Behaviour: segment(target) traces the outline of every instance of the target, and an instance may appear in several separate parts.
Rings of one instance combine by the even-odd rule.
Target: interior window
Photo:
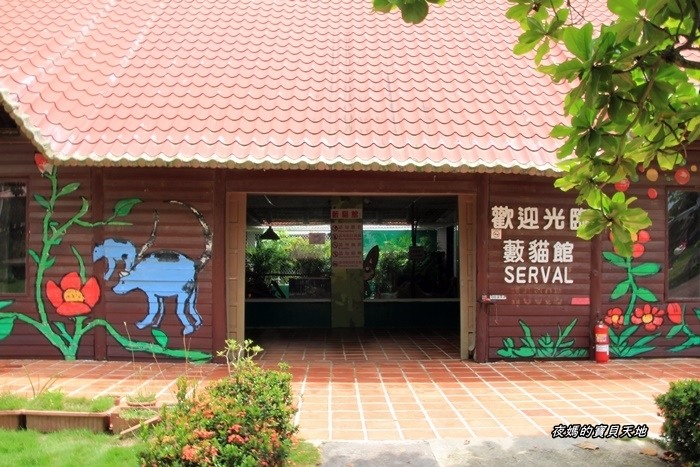
[[[669,269],[668,277],[669,295],[673,298],[700,298],[700,192],[684,190],[669,191],[668,204],[668,247]]]
[[[26,281],[26,187],[25,183],[0,182],[0,294],[25,293]]]

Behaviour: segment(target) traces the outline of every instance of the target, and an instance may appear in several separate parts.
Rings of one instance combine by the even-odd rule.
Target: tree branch
[[[700,70],[700,62],[695,61],[687,59],[675,51],[673,58],[669,63],[673,63],[677,65],[682,68]]]
[[[691,3],[691,7],[694,11],[694,19],[692,28],[690,34],[687,36],[682,36],[686,39],[686,43],[676,48],[676,51],[691,49],[697,38],[698,23],[700,23],[700,9],[694,1],[689,3]],[[682,20],[679,24],[679,29],[682,22]]]

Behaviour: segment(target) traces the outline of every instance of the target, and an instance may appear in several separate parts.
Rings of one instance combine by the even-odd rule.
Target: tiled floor
[[[658,436],[661,423],[653,397],[667,390],[669,382],[681,378],[700,378],[700,359],[676,359],[615,360],[603,365],[588,361],[502,362],[480,364],[458,360],[458,336],[416,331],[376,331],[356,332],[289,331],[277,333],[250,333],[265,350],[258,361],[269,368],[281,360],[289,363],[299,410],[296,417],[302,438],[322,440],[383,440],[500,437],[527,435],[550,436],[554,425],[647,425],[651,436]],[[162,401],[173,400],[175,378],[185,373],[205,381],[225,375],[225,366],[210,364],[196,366],[180,363],[78,362],[21,360],[0,360],[0,389],[31,393],[33,388],[49,383],[70,393],[87,395],[136,393],[140,390],[157,392]]]

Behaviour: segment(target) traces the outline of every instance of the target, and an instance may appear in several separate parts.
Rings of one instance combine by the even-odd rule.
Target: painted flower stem
[[[624,313],[623,320],[623,324],[625,327],[630,324],[632,315],[638,298],[638,287],[633,273],[632,272],[632,262],[631,258],[624,258],[624,265],[627,275],[627,281],[631,290],[630,299],[627,307]],[[614,336],[612,340],[614,345],[611,346],[611,352],[615,355],[621,357],[627,356],[630,353],[632,346],[628,345],[628,340],[631,334],[622,332],[620,334],[616,334],[612,327],[608,330]]]
[[[638,287],[635,279],[632,270],[631,258],[625,258],[625,265],[628,279],[627,280],[632,290],[631,293],[630,300],[624,315],[623,324],[626,326],[630,324],[631,317],[637,301],[638,295]]]
[[[637,277],[649,276],[658,273],[662,267],[655,263],[642,263],[636,266],[632,264],[633,258],[624,258],[613,253],[607,252],[603,254],[605,259],[614,265],[625,270],[626,275],[625,279],[618,283],[611,294],[611,299],[616,300],[629,293],[629,301],[624,312],[620,309],[620,321],[615,320],[615,308],[608,310],[607,322],[612,325],[609,331],[611,343],[610,351],[614,355],[620,357],[632,357],[653,350],[652,341],[659,337],[660,333],[646,335],[636,340],[633,344],[629,344],[629,339],[636,334],[641,326],[649,332],[655,331],[662,323],[665,310],[653,306],[658,300],[652,292],[637,283]],[[648,302],[642,307],[637,306],[640,301]],[[621,327],[624,328],[618,332],[615,330]]]

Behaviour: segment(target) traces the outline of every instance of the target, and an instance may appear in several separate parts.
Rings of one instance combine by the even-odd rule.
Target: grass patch
[[[319,449],[314,445],[305,441],[300,441],[293,445],[288,462],[289,467],[313,467],[321,464],[321,454]]]
[[[22,431],[0,430],[0,457],[2,465],[64,467],[81,467],[88,464],[92,467],[133,467],[139,465],[139,453],[143,448],[142,444],[133,440],[125,441],[113,436],[105,434],[96,434],[86,431],[64,431],[55,433],[45,434],[30,430]]]
[[[0,395],[0,410],[18,410],[26,406],[28,399],[25,397],[9,392],[2,392]]]
[[[157,399],[155,394],[150,392],[144,392],[140,391],[135,394],[128,395],[126,399],[128,405],[139,406],[150,406],[155,405]]]
[[[106,434],[96,434],[82,430],[73,430],[44,434],[30,430],[17,431],[0,429],[0,461],[2,465],[12,465],[54,467],[84,467],[88,458],[90,467],[132,467],[140,465],[139,454],[145,447],[143,443],[135,439],[121,440],[118,437]],[[321,454],[317,447],[305,440],[294,444],[287,465],[291,467],[315,467],[321,464]]]
[[[8,392],[4,392],[0,393],[0,410],[15,410],[24,409],[31,410],[54,411],[88,412],[95,413],[104,412],[110,409],[114,406],[114,398],[111,396],[103,396],[93,399],[82,397],[69,397],[60,391],[45,391],[40,393],[35,398],[29,398]]]
[[[114,398],[110,396],[104,396],[92,399],[81,397],[69,397],[59,391],[47,391],[39,394],[34,398],[28,400],[24,408],[31,410],[62,411],[85,412],[90,412],[95,413],[107,411],[114,406]]]
[[[159,412],[157,410],[146,408],[128,407],[130,408],[122,408],[119,412],[119,416],[125,420],[146,420],[157,416]]]

